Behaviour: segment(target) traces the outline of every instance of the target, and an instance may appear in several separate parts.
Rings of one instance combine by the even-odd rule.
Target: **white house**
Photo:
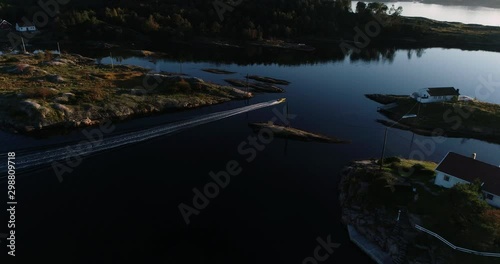
[[[500,167],[499,167],[477,160],[475,154],[471,157],[467,157],[450,151],[442,161],[441,161],[436,169],[436,173],[435,184],[446,188],[450,188],[459,183],[471,183],[478,179],[482,182],[482,189],[486,202],[491,205],[500,208]]]
[[[16,31],[21,32],[26,32],[37,31],[37,27],[32,24],[19,25],[19,23],[16,23]]]
[[[424,103],[429,103],[440,102],[451,101],[454,97],[458,97],[460,95],[459,90],[452,87],[440,87],[436,88],[426,88],[422,89],[417,92],[414,93],[410,96],[419,102]]]

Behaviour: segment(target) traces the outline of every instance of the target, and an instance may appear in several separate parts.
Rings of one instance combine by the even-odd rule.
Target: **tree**
[[[493,238],[492,242],[494,246],[499,247],[500,245],[500,210],[496,209],[489,209],[484,213],[483,217],[486,223],[488,223],[488,227],[491,234]]]
[[[397,17],[401,16],[401,15],[403,11],[403,7],[400,6],[396,8],[393,4],[389,10],[388,14],[392,16]]]
[[[336,8],[344,12],[350,12],[351,10],[352,3],[351,0],[336,0],[335,4]]]
[[[489,206],[482,197],[481,188],[481,183],[477,181],[471,184],[457,184],[450,189],[448,196],[451,213],[450,217],[448,220],[453,223],[459,228],[466,229],[474,224],[480,224],[480,216],[484,214],[489,207]]]
[[[154,31],[158,31],[160,29],[160,25],[156,22],[153,16],[154,15],[150,15],[148,19],[146,21],[144,25],[144,30],[148,32]]]
[[[382,3],[376,2],[371,2],[373,3],[369,3],[366,9],[372,13],[377,15],[386,14],[386,13],[388,10],[389,9],[388,6]]]
[[[356,13],[362,14],[363,13],[366,11],[366,7],[367,7],[366,3],[362,2],[358,2],[356,6]]]

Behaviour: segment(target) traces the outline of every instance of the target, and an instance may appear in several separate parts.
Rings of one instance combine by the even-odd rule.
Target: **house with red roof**
[[[436,168],[436,173],[435,184],[446,188],[450,188],[459,183],[472,183],[478,179],[482,184],[482,192],[487,203],[493,206],[500,208],[500,167],[483,162],[476,159],[476,154],[473,154],[472,157],[467,157],[453,152],[449,152]]]
[[[453,87],[438,87],[434,88],[428,88],[422,89],[412,94],[411,97],[421,103],[430,103],[443,102],[452,101],[456,97],[460,96],[459,88],[458,90]]]

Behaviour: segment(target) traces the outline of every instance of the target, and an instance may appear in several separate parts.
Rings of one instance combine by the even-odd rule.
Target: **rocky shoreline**
[[[426,136],[436,136],[472,138],[494,143],[500,143],[500,114],[500,105],[477,101],[464,102],[454,101],[435,103],[421,104],[417,106],[417,102],[408,96],[400,95],[366,94],[367,98],[383,105],[377,110],[392,121],[376,120],[380,123],[389,127],[393,127],[414,132],[414,133]],[[415,114],[414,118],[403,119],[402,117],[409,114]],[[409,108],[413,111],[408,112]]]
[[[0,62],[0,128],[14,133],[27,133],[50,129],[83,127],[96,125],[104,121],[122,120],[134,117],[170,111],[176,111],[223,103],[228,101],[247,99],[254,95],[232,87],[206,82],[198,78],[165,73],[150,73],[147,69],[129,66],[109,66],[95,64],[94,60],[76,55],[65,54],[64,58],[47,55],[20,54],[4,56]]]
[[[127,99],[128,104],[123,105],[123,101],[115,103],[111,102],[106,105],[96,105],[85,107],[69,107],[63,104],[55,103],[45,106],[41,105],[34,101],[28,99],[21,102],[19,110],[29,115],[30,119],[22,121],[11,116],[0,115],[1,122],[0,127],[2,129],[16,133],[28,133],[42,130],[64,128],[75,128],[93,126],[106,121],[115,121],[173,111],[179,111],[227,102],[234,99],[224,98],[209,98],[205,99],[197,98],[185,98],[175,99],[162,96],[157,96],[152,100],[129,97]]]
[[[373,185],[366,177],[378,171],[380,165],[374,160],[366,160],[364,161],[354,161],[349,164],[342,170],[339,188],[339,199],[342,211],[341,221],[345,226],[349,225],[355,228],[357,232],[369,241],[378,246],[380,251],[390,256],[392,263],[427,264],[431,263],[436,264],[442,264],[446,263],[443,256],[435,255],[438,244],[419,242],[419,236],[423,235],[414,228],[414,224],[421,224],[421,220],[419,216],[408,212],[403,206],[400,207],[401,211],[398,222],[398,211],[393,208],[384,206],[373,206],[365,199],[361,198]]]

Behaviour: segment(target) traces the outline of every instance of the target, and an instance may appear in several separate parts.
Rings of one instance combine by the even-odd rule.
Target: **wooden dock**
[[[347,225],[349,236],[351,241],[355,244],[369,256],[378,264],[393,264],[392,258],[388,254],[384,252],[376,245],[372,242],[366,239],[363,235],[359,234],[357,230],[351,225]]]

